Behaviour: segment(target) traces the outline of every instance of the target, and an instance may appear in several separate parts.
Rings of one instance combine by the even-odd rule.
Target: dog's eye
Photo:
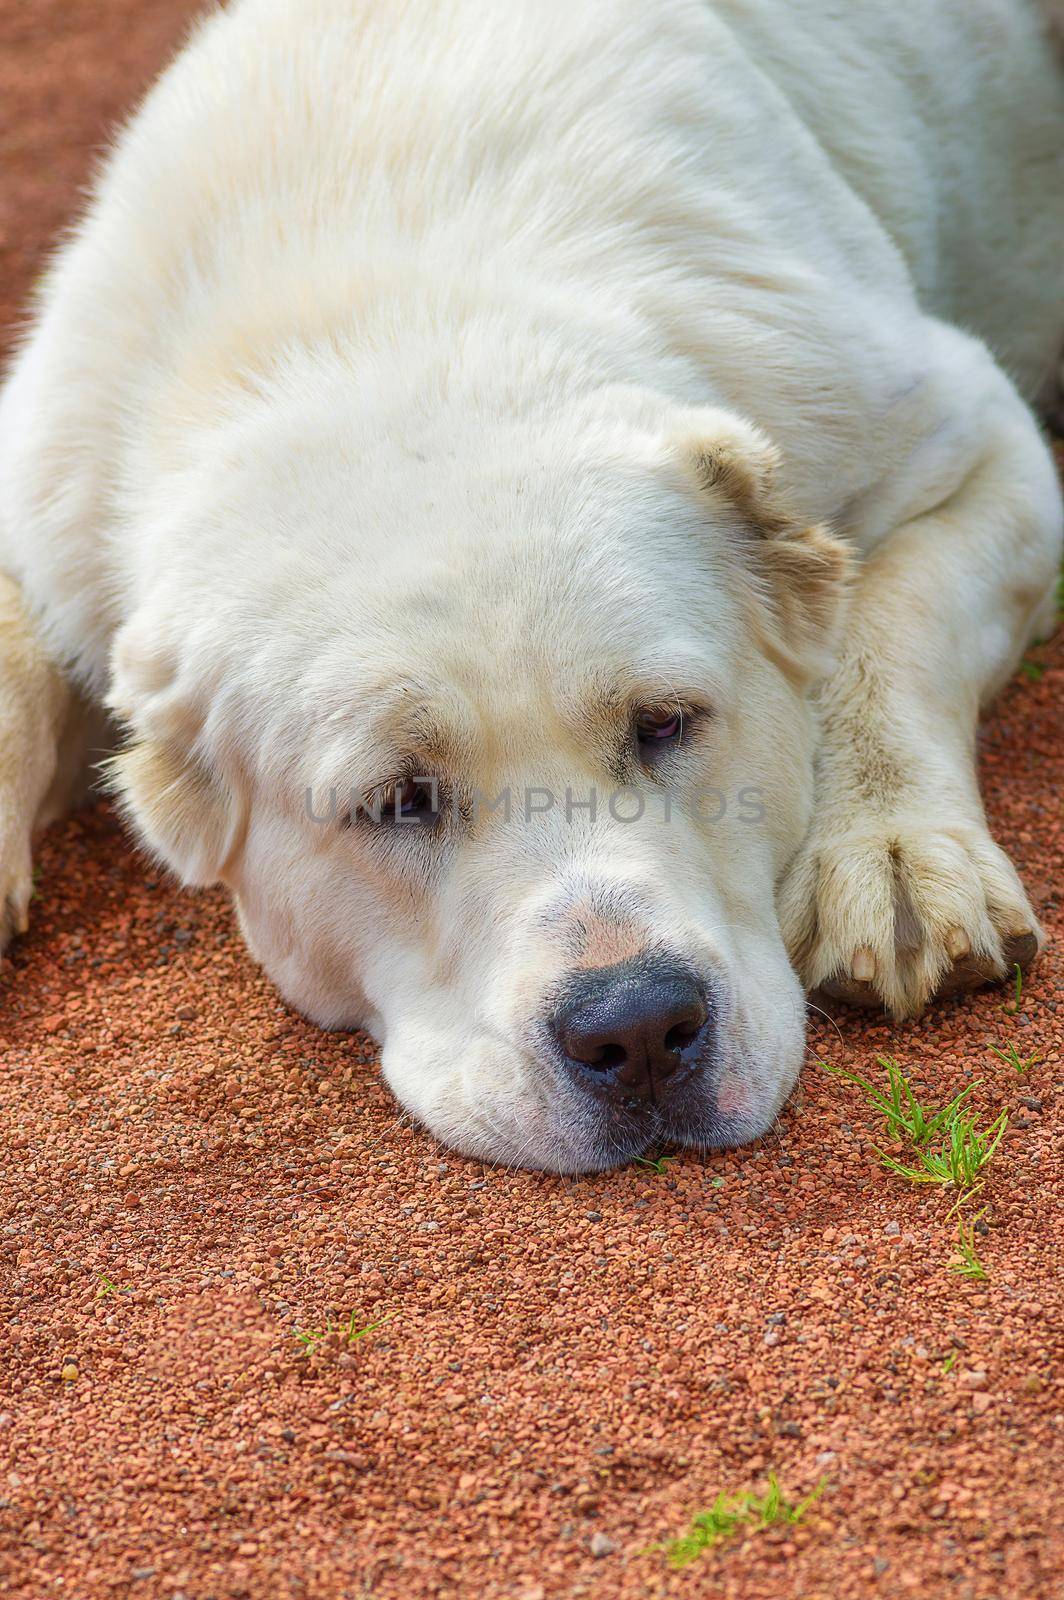
[[[381,811],[382,820],[425,821],[434,819],[438,812],[438,801],[432,784],[408,780],[389,791],[383,796]]]
[[[437,780],[430,778],[414,778],[376,788],[371,794],[360,800],[339,820],[342,828],[374,826],[381,827],[398,824],[436,822],[442,814]]]
[[[650,706],[641,708],[636,714],[635,723],[637,740],[641,746],[653,747],[678,741],[683,731],[683,713],[674,706]]]

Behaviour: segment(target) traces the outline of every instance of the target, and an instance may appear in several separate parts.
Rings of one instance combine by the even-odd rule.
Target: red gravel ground
[[[981,740],[991,815],[1054,939],[1013,1017],[997,991],[946,1006],[916,1025],[814,1018],[812,1055],[867,1069],[874,1051],[893,1051],[937,1097],[979,1077],[979,1108],[1013,1115],[987,1187],[986,1285],[952,1276],[948,1196],[888,1176],[872,1154],[882,1132],[855,1090],[815,1069],[773,1135],[751,1149],[579,1181],[493,1170],[449,1155],[398,1117],[364,1039],[323,1036],[286,1009],[243,952],[224,898],[182,894],[133,856],[104,806],[53,828],[43,844],[36,921],[0,980],[0,1302],[0,1591],[12,1598],[463,1597],[726,1595],[750,1600],[947,1594],[965,1600],[1046,1600],[1060,1589],[1060,1145],[1051,1128],[1064,1077],[1064,915],[1061,908],[1064,650],[1044,648],[1045,676],[1017,681]],[[135,96],[181,31],[188,9],[174,0],[2,0],[0,7],[0,308],[8,326],[113,117]],[[795,1497],[825,1479],[825,1493],[802,1524],[738,1537],[679,1573],[645,1547],[676,1532],[719,1491],[762,1486],[771,1469]],[[348,1347],[334,1334],[308,1355],[292,1333],[348,1315],[387,1323]],[[1022,1077],[987,1051],[1008,1037],[1044,1058]]]

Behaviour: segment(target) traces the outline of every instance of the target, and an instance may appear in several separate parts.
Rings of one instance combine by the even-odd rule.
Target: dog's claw
[[[935,992],[939,995],[962,993],[992,983],[1011,978],[1016,966],[1025,971],[1033,964],[1039,952],[1040,942],[1034,930],[1027,928],[1006,937],[1001,944],[1005,971],[1000,970],[984,957],[971,955],[970,943],[964,954],[953,957],[954,964],[941,980]]]
[[[1036,959],[1040,948],[1040,941],[1035,931],[1028,927],[1009,936],[1003,941],[1004,974],[986,958],[973,955],[970,940],[963,929],[955,928],[946,936],[945,947],[953,964],[946,972],[935,989],[935,997],[942,997],[963,993],[1011,977],[1017,965],[1025,973]],[[870,951],[863,947],[854,954],[850,974],[839,974],[819,985],[819,993],[849,1005],[864,1008],[884,1008],[884,1001],[874,986],[875,963]],[[868,962],[861,957],[870,958],[872,971],[867,978]]]
[[[873,951],[866,946],[862,946],[854,954],[851,964],[851,973],[854,980],[858,983],[870,983],[874,981],[877,969],[875,957]]]
[[[0,869],[0,956],[12,940],[25,934],[29,926],[29,911],[32,894],[32,875],[27,848],[25,866],[6,874]]]
[[[821,987],[823,992],[831,997],[851,1005],[869,1008],[882,1006],[882,1001],[874,986],[877,968],[874,952],[868,946],[861,946],[855,951],[851,960],[849,974],[841,973],[825,982]]]

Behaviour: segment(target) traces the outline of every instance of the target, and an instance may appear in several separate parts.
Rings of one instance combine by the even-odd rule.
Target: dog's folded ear
[[[690,425],[674,441],[680,465],[707,508],[723,513],[735,530],[735,548],[744,598],[757,638],[770,658],[793,679],[807,683],[825,675],[830,669],[843,622],[853,560],[849,547],[820,524],[808,524],[791,512],[778,488],[779,454],[769,439],[749,422],[727,411],[708,409],[692,413]]]
[[[106,765],[109,785],[118,796],[120,806],[148,848],[188,885],[204,887],[225,880],[227,867],[242,843],[246,810],[239,796],[197,758],[173,744],[152,740],[133,742]]]

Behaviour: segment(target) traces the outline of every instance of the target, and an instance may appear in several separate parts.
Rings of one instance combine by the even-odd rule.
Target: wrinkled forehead
[[[316,715],[307,726],[310,781],[365,783],[393,776],[445,772],[480,776],[558,760],[618,766],[635,706],[665,705],[727,711],[734,693],[726,655],[677,619],[666,628],[651,628],[650,608],[643,608],[640,627],[591,613],[582,626],[568,626],[557,608],[529,619],[489,617],[479,622],[475,598],[453,610],[433,610],[423,628],[401,630],[395,617],[371,639],[364,634],[355,651],[339,645],[332,660],[320,662]]]
[[[467,758],[479,747],[583,733],[634,700],[657,701],[688,693],[719,704],[729,691],[740,631],[725,530],[708,525],[686,497],[624,468],[572,464],[553,475],[537,462],[508,472],[497,463],[453,475],[435,463],[422,483],[408,461],[402,474],[367,475],[339,496],[334,477],[285,502],[292,529],[280,548],[295,556],[244,564],[242,614],[218,623],[243,651],[228,677],[234,691],[249,691],[228,722],[248,726],[269,682],[271,767],[313,747],[315,764],[334,765],[341,745],[357,764],[360,745],[410,748]]]

